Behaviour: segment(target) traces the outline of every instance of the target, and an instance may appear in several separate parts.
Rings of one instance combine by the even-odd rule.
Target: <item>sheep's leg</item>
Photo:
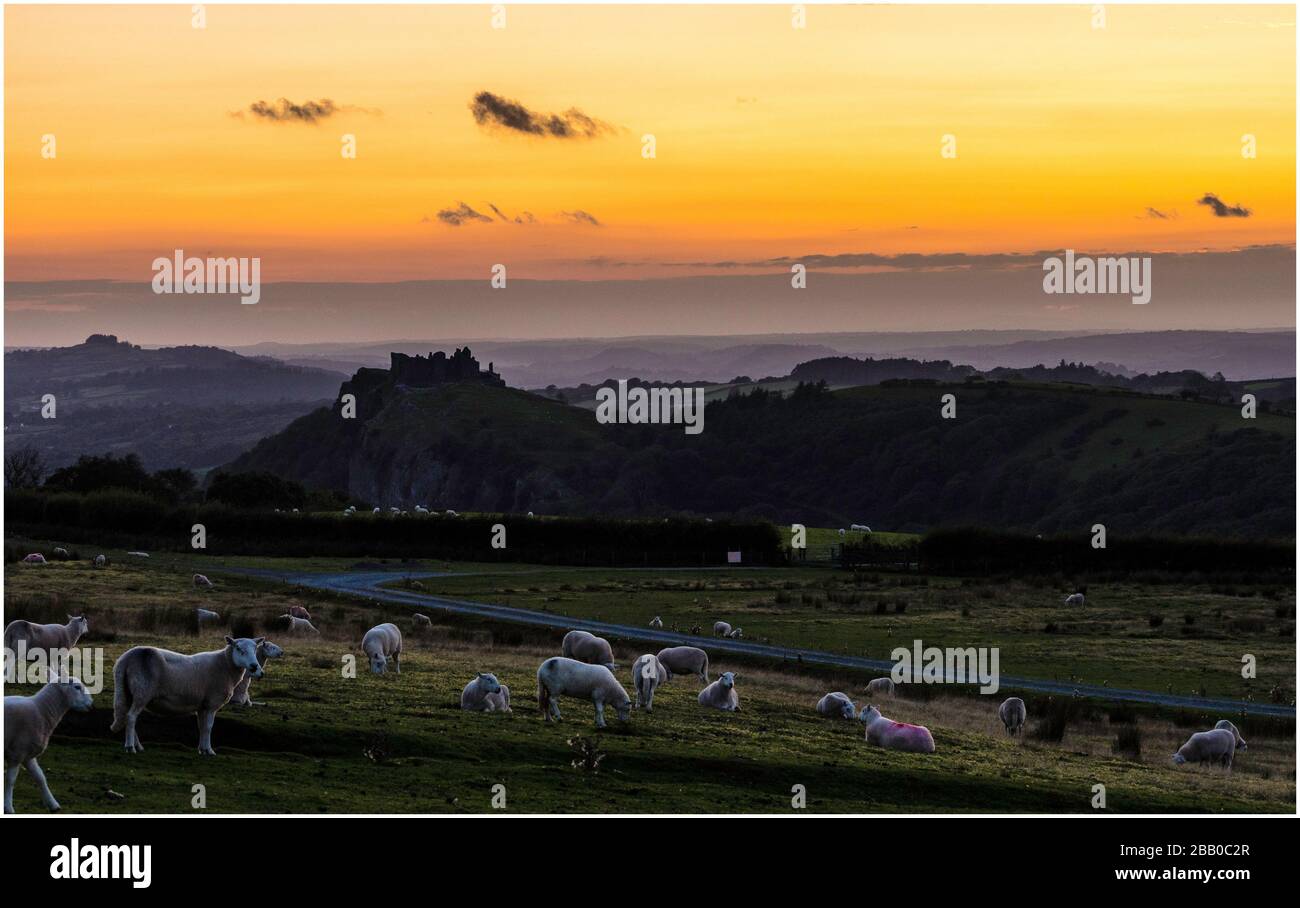
[[[40,789],[43,803],[50,811],[60,811],[60,805],[50,790],[45,776],[36,759],[32,758],[25,764],[28,771],[35,781]]]
[[[211,733],[215,716],[215,710],[200,710],[198,714],[199,738],[198,752],[202,755],[216,755],[211,746]]]
[[[558,696],[552,695],[550,699],[550,708],[551,714],[555,721],[561,721],[562,719],[561,713],[558,704]]]
[[[136,729],[137,720],[144,707],[133,704],[128,711],[126,718],[125,747],[126,751],[136,753],[143,752],[144,748],[140,742]]]
[[[17,776],[19,772],[20,766],[16,763],[6,768],[5,774],[4,797],[4,813],[9,814],[15,813],[13,805],[13,791]]]
[[[604,702],[596,699],[595,704],[596,726],[599,728],[605,728],[606,726],[604,715]]]
[[[393,661],[395,668],[397,674],[401,674],[400,662],[400,658],[401,654],[399,650],[399,652],[393,654]]]

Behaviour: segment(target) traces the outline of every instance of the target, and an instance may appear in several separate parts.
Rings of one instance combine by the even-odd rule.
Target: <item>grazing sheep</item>
[[[1003,723],[1008,734],[1014,736],[1020,734],[1026,721],[1026,707],[1024,701],[1017,697],[1011,697],[1003,701],[998,708],[998,717]]]
[[[381,513],[381,509],[378,507],[374,507],[372,511],[373,516],[374,515],[378,515]]]
[[[150,556],[149,553],[141,551],[130,551],[125,554],[131,557],[139,558],[144,559],[149,559]]]
[[[1239,730],[1231,721],[1225,719],[1217,722],[1214,729],[1221,729],[1231,731],[1235,738],[1236,743],[1235,750],[1247,750],[1247,744],[1241,736]]]
[[[858,524],[851,524],[851,531],[870,533],[872,532],[870,527],[866,525]]]
[[[200,628],[208,624],[217,624],[221,621],[220,616],[217,612],[208,609],[196,607],[195,610],[197,623]]]
[[[503,712],[511,712],[508,686],[502,685],[493,673],[477,673],[476,678],[470,681],[462,691],[461,708],[468,711]]]
[[[103,554],[97,554],[93,560],[94,567],[99,568],[106,567],[110,560]]]
[[[893,696],[895,693],[895,684],[892,678],[888,677],[874,679],[867,684],[866,691],[872,698],[884,696]]]
[[[819,715],[830,717],[838,717],[844,719],[851,720],[855,718],[857,713],[855,706],[852,701],[845,693],[836,691],[825,694],[817,703],[816,710]]]
[[[71,556],[68,550],[62,547],[55,547],[52,553],[55,558],[59,560],[70,560]]]
[[[417,630],[421,630],[426,631],[432,628],[431,619],[427,616],[421,613],[414,613],[412,616],[413,623]]]
[[[415,512],[418,514],[428,514],[429,510],[422,505],[417,505],[415,508]]]
[[[839,530],[838,528],[838,535],[842,537],[846,536],[846,531],[844,528],[840,528]]]
[[[888,749],[919,753],[932,753],[936,750],[933,738],[929,730],[923,726],[901,723],[883,717],[877,708],[869,705],[863,709],[859,718],[866,725],[866,742]]]
[[[91,695],[78,678],[58,678],[47,683],[33,696],[5,696],[4,701],[4,760],[6,768],[4,795],[4,814],[14,814],[13,791],[20,767],[25,766],[40,789],[44,805],[51,811],[58,811],[61,807],[50,790],[43,772],[37,761],[47,748],[52,733],[69,710],[88,711],[93,703]]]
[[[309,611],[304,607],[300,605],[290,605],[287,609],[287,614],[293,617],[311,621],[312,617]]]
[[[528,518],[534,518],[534,512],[530,511],[526,514]]]
[[[632,667],[632,679],[636,698],[635,707],[645,707],[647,712],[651,712],[655,690],[669,679],[669,673],[654,654],[643,654],[637,658]]]
[[[602,665],[612,671],[616,669],[611,647],[608,641],[584,631],[574,630],[566,634],[562,642],[562,656],[590,664]]]
[[[69,616],[67,624],[37,624],[21,619],[16,619],[6,626],[3,636],[3,647],[11,652],[16,652],[18,641],[26,641],[27,652],[38,650],[48,652],[59,649],[69,650],[76,646],[77,642],[88,630],[88,620],[83,616]]]
[[[741,628],[737,627],[731,630],[726,636],[733,639],[739,639],[743,637],[743,633]]]
[[[445,515],[451,517],[459,517],[458,513],[454,510],[449,509],[445,511]]]
[[[192,585],[197,588],[212,588],[213,584],[205,575],[197,573],[193,575],[192,581]]]
[[[389,513],[394,514],[400,514],[401,510],[394,506],[390,506]]]
[[[729,637],[732,631],[732,627],[729,623],[722,621],[716,621],[713,626],[713,635],[721,637]]]
[[[604,708],[607,704],[613,706],[620,721],[628,721],[632,702],[611,671],[603,665],[592,665],[564,657],[551,657],[543,662],[537,673],[538,689],[538,704],[546,721],[562,719],[558,703],[559,697],[565,695],[591,700],[594,704],[597,728],[605,728]]]
[[[47,562],[44,556],[39,553],[33,553],[26,555],[23,559],[23,563],[34,564],[46,564]]]
[[[740,711],[739,699],[735,689],[735,674],[731,672],[724,672],[713,682],[701,690],[698,696],[698,701],[701,705],[727,711],[736,712]]]
[[[1085,603],[1085,596],[1081,593],[1075,593],[1068,596],[1064,600],[1064,604],[1067,606],[1083,606]]]
[[[236,686],[246,671],[254,680],[263,677],[264,671],[257,658],[257,649],[265,640],[225,636],[226,646],[218,650],[187,655],[149,646],[135,646],[119,657],[114,666],[114,718],[110,729],[115,732],[125,730],[125,750],[135,753],[143,751],[136,729],[137,719],[144,710],[164,715],[197,715],[199,730],[198,752],[203,755],[216,755],[210,743],[215,714],[230,700]]]
[[[379,675],[386,673],[389,661],[393,663],[396,673],[400,675],[400,659],[402,648],[402,636],[399,628],[391,623],[384,623],[371,628],[362,639],[362,649],[369,661],[372,673]]]
[[[236,685],[231,698],[231,704],[238,706],[259,706],[264,704],[259,701],[252,701],[248,692],[252,678],[246,670],[240,680]],[[257,659],[264,672],[266,663],[269,659],[280,658],[283,654],[283,649],[275,644],[265,640],[257,646]]]
[[[663,626],[663,622],[660,616],[656,616],[650,621],[649,626],[652,628],[661,629]]]
[[[277,621],[282,620],[287,623],[285,630],[288,634],[296,636],[302,634],[320,634],[319,630],[308,620],[296,617],[290,614],[285,614],[277,617]]]
[[[1179,765],[1190,762],[1197,763],[1218,763],[1230,772],[1239,737],[1231,730],[1224,728],[1216,728],[1209,731],[1194,733],[1188,740],[1171,758],[1174,764]]]
[[[674,674],[695,675],[706,685],[709,681],[708,673],[709,661],[707,653],[700,648],[688,646],[662,648],[657,654],[658,659],[668,673],[668,681]]]

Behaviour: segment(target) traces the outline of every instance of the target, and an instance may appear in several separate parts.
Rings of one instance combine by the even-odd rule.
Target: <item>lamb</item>
[[[675,674],[694,674],[705,684],[709,683],[708,671],[709,661],[707,653],[700,648],[688,646],[662,648],[657,654],[657,658],[668,673],[668,681]]]
[[[729,623],[722,621],[716,621],[713,626],[713,632],[715,636],[723,637],[727,637],[731,636],[732,628]]]
[[[659,629],[663,627],[663,623],[660,616],[656,616],[650,621],[649,626],[653,628]]]
[[[476,678],[470,681],[461,692],[461,710],[492,712],[511,712],[509,700],[510,695],[508,686],[502,685],[493,673],[477,673]]]
[[[816,706],[816,710],[820,716],[837,717],[848,720],[852,720],[856,717],[857,711],[852,701],[844,692],[829,692],[819,700]]]
[[[713,682],[701,690],[698,696],[698,701],[701,705],[727,711],[736,712],[740,711],[739,699],[735,689],[735,674],[731,672],[724,672]]]
[[[302,634],[320,634],[319,630],[308,620],[297,617],[290,614],[285,614],[277,617],[277,621],[284,621],[288,623],[284,630],[289,634],[296,636]]]
[[[1241,736],[1239,730],[1231,721],[1224,719],[1216,723],[1215,729],[1225,729],[1231,731],[1235,737],[1236,745],[1235,749],[1239,751],[1248,749],[1247,744]]]
[[[221,621],[220,616],[217,612],[204,608],[196,607],[195,610],[197,623],[200,628],[207,624],[217,624]]]
[[[1064,604],[1067,606],[1083,606],[1085,603],[1085,598],[1083,593],[1075,593],[1068,596],[1064,599]]]
[[[632,702],[611,671],[603,665],[592,665],[564,657],[551,657],[543,662],[537,672],[538,690],[538,704],[546,721],[558,721],[562,719],[558,703],[561,694],[592,700],[595,708],[596,727],[605,728],[604,708],[612,704],[620,721],[628,721]]]
[[[998,708],[998,717],[1003,723],[1008,734],[1014,736],[1021,733],[1026,720],[1026,707],[1024,701],[1017,697],[1011,697],[1003,701]]]
[[[232,694],[231,703],[238,706],[259,706],[264,704],[259,701],[252,701],[248,691],[252,679],[247,670],[236,685]],[[283,655],[283,649],[274,643],[264,640],[257,648],[257,659],[264,671],[266,662],[270,659],[278,658]]]
[[[590,664],[602,665],[612,671],[617,668],[609,641],[581,630],[574,630],[566,634],[562,643],[562,656]]]
[[[919,753],[932,753],[936,750],[933,738],[929,730],[923,726],[901,723],[883,717],[877,708],[869,705],[863,709],[859,717],[866,727],[866,739],[868,743],[888,749]]]
[[[213,584],[205,575],[197,573],[193,575],[192,584],[195,588],[212,588]]]
[[[23,563],[34,564],[46,564],[47,562],[44,556],[39,553],[33,553],[26,555],[23,559]]]
[[[92,696],[76,677],[53,679],[32,696],[5,696],[4,701],[4,759],[6,767],[4,794],[4,814],[14,814],[13,791],[20,767],[25,766],[40,789],[43,803],[50,811],[58,811],[61,807],[50,790],[43,772],[37,761],[47,748],[52,733],[69,710],[88,711],[93,705]]]
[[[1174,764],[1181,765],[1189,762],[1202,763],[1218,763],[1230,772],[1239,737],[1232,730],[1217,727],[1209,731],[1194,733],[1188,740],[1171,758]]]
[[[884,696],[893,696],[895,693],[895,684],[892,678],[888,677],[874,679],[867,684],[866,691],[872,698]]]
[[[202,755],[216,755],[210,743],[215,714],[228,702],[245,672],[255,679],[263,677],[264,671],[257,658],[257,651],[265,638],[234,638],[226,635],[224,649],[187,655],[149,646],[135,646],[119,657],[114,666],[114,717],[110,729],[115,732],[125,730],[125,750],[133,754],[144,751],[136,730],[137,718],[145,710],[164,715],[197,715],[199,731],[198,751]]]
[[[636,698],[635,707],[645,707],[647,712],[652,712],[653,699],[656,689],[668,680],[669,673],[654,654],[643,654],[637,658],[632,667],[632,677]]]
[[[413,613],[412,619],[416,629],[426,631],[432,628],[431,619],[427,616],[421,613]]]
[[[397,674],[401,674],[400,659],[402,648],[402,636],[399,628],[391,623],[384,623],[371,628],[362,639],[362,650],[368,658],[372,673],[377,675],[386,673],[389,662],[391,661]]]
[[[300,605],[291,605],[287,608],[287,612],[290,616],[310,621],[312,617],[309,611],[304,607]]]
[[[17,652],[19,641],[25,641],[27,652],[38,650],[48,653],[55,650],[69,650],[76,646],[77,642],[88,630],[88,620],[83,616],[69,616],[67,624],[37,624],[21,619],[16,619],[6,626],[3,636],[3,647],[11,653]]]
[[[107,566],[109,562],[108,558],[103,554],[97,554],[93,561],[94,567],[98,568],[102,568]]]

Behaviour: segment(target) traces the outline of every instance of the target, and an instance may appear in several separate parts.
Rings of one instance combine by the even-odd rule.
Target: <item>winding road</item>
[[[566,630],[579,629],[616,639],[645,641],[668,645],[696,645],[713,652],[721,652],[786,662],[886,672],[893,667],[893,662],[811,650],[802,650],[738,640],[696,636],[646,627],[635,627],[487,603],[462,600],[411,591],[382,588],[382,584],[409,579],[473,576],[501,572],[355,571],[333,573],[289,572],[266,569],[220,568],[222,572],[279,581],[301,587],[422,608],[429,612],[441,611],[509,623]],[[1000,688],[1203,710],[1222,713],[1295,718],[1296,708],[1288,705],[1174,695],[1157,692],[1058,682],[1000,675]],[[533,573],[547,573],[546,569],[510,572],[511,576]]]

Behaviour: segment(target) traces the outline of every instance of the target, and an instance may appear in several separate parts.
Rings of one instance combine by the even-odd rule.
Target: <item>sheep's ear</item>
[[[264,636],[262,637],[258,637],[253,640],[256,645],[261,645],[266,639]]]
[[[228,635],[225,638],[225,640],[228,645],[232,645],[236,642],[234,638]]]

